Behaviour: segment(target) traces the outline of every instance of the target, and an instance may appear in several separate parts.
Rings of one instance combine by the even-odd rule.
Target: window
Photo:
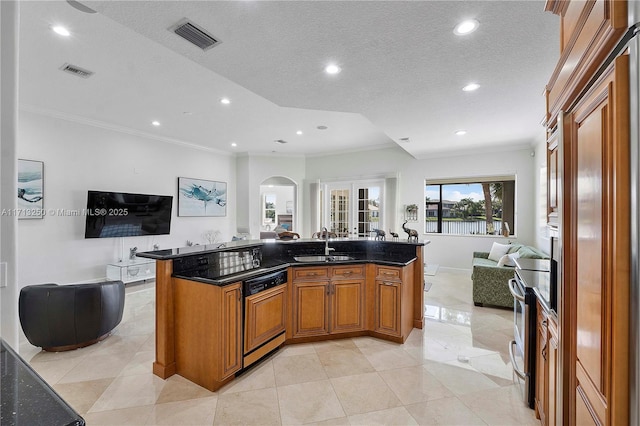
[[[439,181],[426,180],[425,185],[425,233],[437,233],[461,235],[514,235],[515,225],[515,177],[502,177],[490,179],[466,179]]]
[[[321,200],[320,205],[322,212],[322,224],[340,237],[370,237],[375,229],[382,229],[381,215],[382,203],[382,189],[384,185],[384,181],[369,181],[371,182],[343,183],[337,183],[327,184],[321,191]]]
[[[275,223],[276,213],[276,194],[264,194],[263,203],[263,225],[270,227]]]

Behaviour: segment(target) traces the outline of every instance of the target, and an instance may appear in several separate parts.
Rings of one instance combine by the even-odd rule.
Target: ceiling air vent
[[[171,31],[198,47],[204,51],[210,49],[221,42],[200,27],[185,18],[174,26],[170,28]]]
[[[66,63],[59,69],[66,72],[82,78],[88,78],[94,74],[94,72],[87,70],[77,66]]]
[[[280,144],[284,144],[288,143],[287,141],[280,139],[273,141]]]

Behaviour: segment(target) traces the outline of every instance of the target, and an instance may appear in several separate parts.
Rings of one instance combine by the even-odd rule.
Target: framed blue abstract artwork
[[[217,217],[226,216],[227,192],[227,183],[207,180],[179,177],[178,180],[178,216],[190,216]]]

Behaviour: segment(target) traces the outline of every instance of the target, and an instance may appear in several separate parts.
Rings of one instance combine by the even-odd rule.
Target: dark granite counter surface
[[[261,247],[277,245],[285,245],[294,246],[307,243],[320,245],[324,246],[325,240],[315,239],[281,240],[269,239],[264,240],[239,240],[217,244],[203,245],[199,245],[137,253],[137,256],[151,259],[162,260],[174,259],[179,257],[233,250],[246,249],[253,247]],[[422,246],[429,244],[429,240],[416,243],[403,241],[380,241],[369,238],[353,239],[343,238],[329,239],[329,244],[332,246],[337,243],[353,244],[354,243],[399,245]]]
[[[316,239],[300,239],[289,241],[267,240],[239,241],[211,246],[199,246],[140,253],[137,256],[166,260],[173,259],[173,277],[221,286],[286,269],[290,266],[327,266],[372,263],[390,266],[405,266],[416,260],[416,248],[429,244],[429,241],[418,243],[383,241],[368,239],[329,239],[329,247],[334,250],[329,254],[336,256],[349,256],[349,260],[334,260],[325,262],[307,261],[301,262],[294,258],[298,256],[316,256],[324,254],[325,241]],[[255,261],[258,255],[260,261]]]
[[[552,306],[551,299],[551,283],[550,272],[544,271],[522,270],[517,268],[516,272],[519,276],[526,287],[534,292],[537,298],[548,312],[555,314],[555,311],[550,307]]]
[[[1,398],[0,424],[4,426],[15,425],[19,426],[26,425],[45,425],[49,426],[76,425],[85,425],[84,419],[78,414],[38,375],[13,349],[0,339]]]

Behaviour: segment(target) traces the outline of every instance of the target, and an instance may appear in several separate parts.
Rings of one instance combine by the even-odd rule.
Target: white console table
[[[155,279],[155,260],[151,259],[137,258],[133,260],[125,260],[108,264],[106,268],[107,279],[112,280],[119,280],[126,284],[132,282]]]

